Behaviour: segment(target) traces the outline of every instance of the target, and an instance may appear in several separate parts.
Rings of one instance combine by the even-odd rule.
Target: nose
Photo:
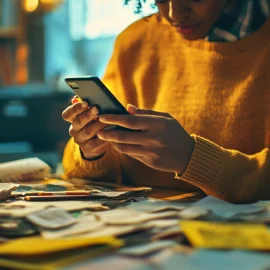
[[[170,1],[169,2],[169,16],[173,21],[182,22],[188,20],[191,12],[191,8],[187,5],[186,1],[172,0]]]

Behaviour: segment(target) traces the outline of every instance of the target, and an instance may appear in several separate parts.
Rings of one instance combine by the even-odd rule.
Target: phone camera
[[[73,89],[79,89],[79,86],[74,82],[68,82],[68,85]]]

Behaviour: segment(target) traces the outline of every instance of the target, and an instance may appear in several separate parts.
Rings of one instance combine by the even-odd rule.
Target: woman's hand
[[[117,130],[101,131],[96,134],[101,140],[112,143],[115,149],[120,152],[128,155],[142,162],[152,168],[170,172],[177,172],[182,175],[186,169],[192,154],[194,146],[194,140],[173,117],[168,114],[147,110],[141,110],[132,105],[128,105],[128,111],[133,115],[104,115],[99,118],[100,122],[119,126],[134,130],[135,131],[121,130]]]
[[[107,143],[103,140],[101,140],[96,136],[98,132],[108,125],[101,123],[98,119],[98,114],[99,112],[97,107],[89,107],[86,102],[78,102],[70,106],[65,109],[62,114],[63,119],[71,123],[69,133],[74,139],[74,143],[78,144],[83,154],[84,158],[89,159],[93,159],[104,154],[106,145]]]

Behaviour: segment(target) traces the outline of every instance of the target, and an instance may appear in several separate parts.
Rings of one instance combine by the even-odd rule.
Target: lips
[[[193,32],[198,28],[200,24],[198,22],[198,24],[186,26],[187,25],[173,25],[176,27],[177,31],[183,34],[188,35],[186,34],[191,34]]]

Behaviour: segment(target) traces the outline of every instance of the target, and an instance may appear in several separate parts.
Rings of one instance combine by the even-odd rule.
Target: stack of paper
[[[48,240],[37,237],[28,237],[4,243],[0,245],[0,267],[6,267],[14,269],[25,269],[29,270],[34,269],[58,269],[77,262],[81,260],[93,257],[107,253],[124,245],[123,241],[110,237],[75,239],[54,239]]]
[[[19,186],[19,184],[9,183],[0,183],[0,200],[3,200],[7,198],[11,195],[12,191],[16,190]]]
[[[48,176],[50,172],[51,168],[46,163],[41,160],[37,158],[29,158],[25,159],[8,162],[2,163],[0,165],[0,182],[13,182],[26,181],[30,181],[38,179],[43,179],[43,178]]]

